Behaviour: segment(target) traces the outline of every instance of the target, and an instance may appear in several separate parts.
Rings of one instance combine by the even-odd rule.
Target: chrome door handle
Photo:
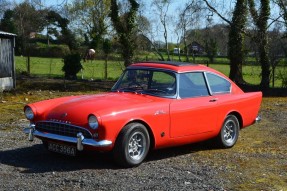
[[[214,98],[210,100],[208,101],[210,102],[214,102],[218,101],[218,98]]]

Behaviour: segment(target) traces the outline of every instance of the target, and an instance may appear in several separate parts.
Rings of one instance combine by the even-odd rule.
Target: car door
[[[170,132],[170,136],[173,138],[186,136],[209,132],[213,130],[217,122],[217,99],[215,96],[211,96],[208,89],[203,72],[192,72],[190,73],[183,73],[179,75],[179,90],[178,88],[179,95],[179,99],[173,100],[170,105],[170,117],[171,121]]]

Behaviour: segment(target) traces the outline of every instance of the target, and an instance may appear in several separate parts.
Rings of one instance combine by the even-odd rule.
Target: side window
[[[203,96],[207,96],[209,95],[204,76],[202,72],[194,72],[190,73],[184,73],[180,74],[179,87],[179,96],[182,98],[198,97]]]
[[[161,93],[162,94],[166,96],[171,96],[175,94],[176,92],[176,79],[174,74],[172,73],[165,72],[159,71],[161,72],[155,71],[154,70],[152,77],[152,79],[150,83],[150,91],[152,91],[152,89],[157,90],[158,90],[157,94]]]
[[[171,73],[161,72],[154,71],[153,74],[153,79],[152,77],[153,82],[156,82],[157,84],[166,85],[168,86],[174,83],[175,83],[175,78],[174,74]]]
[[[206,73],[207,79],[210,87],[213,94],[217,94],[230,93],[231,91],[231,83],[225,79],[217,75],[209,73]]]

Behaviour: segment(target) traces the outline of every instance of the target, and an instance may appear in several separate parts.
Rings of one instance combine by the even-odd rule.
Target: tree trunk
[[[186,38],[186,34],[184,32],[184,41],[185,51],[184,49],[185,52],[186,62],[189,62],[189,50],[187,44]]]
[[[229,40],[228,44],[229,48],[230,70],[229,78],[235,82],[240,84],[244,83],[242,72],[242,65],[244,56],[243,53],[244,46],[243,43],[244,38],[242,33],[237,31],[237,27],[235,26],[231,26],[230,32],[229,35]]]
[[[269,88],[270,80],[270,63],[268,55],[268,45],[267,34],[266,32],[262,32],[262,37],[260,34],[261,38],[261,42],[259,46],[259,56],[260,56],[259,60],[261,64],[262,76],[261,82],[260,85],[263,89],[267,89]]]
[[[104,79],[107,80],[107,73],[108,75],[107,68],[108,56],[106,53],[105,57],[105,61],[104,70]]]
[[[270,14],[270,0],[260,0],[260,6],[259,10],[255,10],[255,4],[254,0],[248,0],[249,5],[249,9],[252,17],[258,30],[258,33],[255,38],[258,44],[259,52],[259,61],[261,65],[262,72],[261,73],[262,77],[260,85],[261,86],[263,90],[265,90],[269,88],[270,78],[270,61],[268,55],[268,46],[269,48],[268,41],[268,37],[267,33],[268,25],[268,21]]]
[[[244,61],[244,34],[243,32],[245,28],[246,22],[247,7],[247,3],[246,0],[237,0],[231,24],[229,35],[229,39],[228,44],[229,50],[228,54],[230,61],[230,71],[229,78],[235,82],[236,83],[241,84],[245,83],[242,73],[242,65]]]

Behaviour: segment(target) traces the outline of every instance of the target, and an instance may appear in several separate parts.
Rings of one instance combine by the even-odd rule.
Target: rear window
[[[231,91],[231,83],[225,79],[215,74],[210,73],[206,73],[206,75],[210,88],[212,92],[212,94],[221,94],[230,93]]]

